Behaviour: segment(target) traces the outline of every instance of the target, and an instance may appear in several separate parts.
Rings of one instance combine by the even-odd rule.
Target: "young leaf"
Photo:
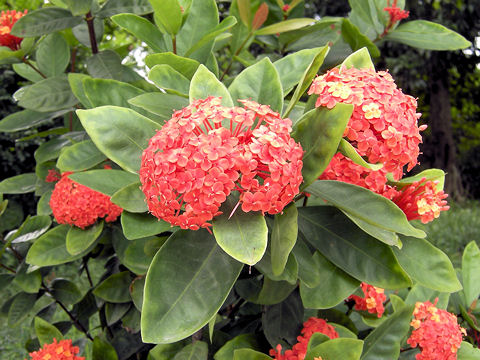
[[[238,13],[243,24],[249,29],[251,29],[251,4],[250,0],[237,0]]]
[[[428,181],[433,181],[437,182],[436,187],[439,191],[444,189],[445,175],[446,175],[444,171],[440,169],[428,169],[421,172],[416,175],[409,177],[403,178],[397,182],[393,182],[389,180],[389,182],[401,187],[404,186],[411,185],[413,182],[420,181],[424,178]]]
[[[361,69],[368,69],[375,70],[374,66],[367,48],[363,47],[347,57],[342,63],[340,67],[352,68]]]
[[[154,15],[156,20],[160,21],[162,26],[170,35],[175,36],[178,32],[182,24],[182,12],[180,4],[178,0],[149,0],[152,6],[154,11]]]
[[[186,96],[189,92],[190,82],[187,78],[170,66],[165,64],[161,64],[159,65],[155,65],[151,70],[148,75],[149,80],[153,81],[159,88],[163,89],[182,96]]]
[[[338,150],[346,157],[347,157],[351,160],[356,164],[364,167],[371,170],[378,170],[382,168],[384,164],[380,163],[376,164],[371,164],[365,161],[360,154],[356,151],[355,147],[351,145],[348,141],[342,138],[340,142]]]
[[[35,332],[40,343],[40,345],[53,343],[54,339],[58,341],[63,340],[63,335],[56,327],[52,325],[48,322],[41,318],[37,316],[34,321]]]
[[[255,31],[255,35],[270,35],[296,30],[307,26],[315,23],[315,19],[305,18],[294,18],[296,19],[291,19],[279,22],[265,27]]]
[[[219,81],[214,74],[209,71],[204,65],[200,65],[192,79],[190,86],[189,94],[190,102],[194,100],[207,98],[209,96],[217,96],[222,98],[222,105],[229,107],[233,107],[233,101],[227,89],[224,84]]]
[[[464,289],[466,304],[468,307],[479,297],[480,291],[480,251],[475,241],[471,241],[465,248],[463,253],[462,260],[462,277]]]
[[[188,79],[191,80],[197,69],[201,65],[198,61],[177,55],[170,52],[155,54],[148,55],[145,60],[147,66],[152,69],[156,65],[168,65]]]
[[[264,24],[267,19],[269,10],[268,6],[264,1],[259,7],[256,12],[253,19],[252,24],[252,29],[253,31],[257,30]]]

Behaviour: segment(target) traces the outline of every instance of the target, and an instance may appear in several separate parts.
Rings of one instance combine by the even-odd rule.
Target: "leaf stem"
[[[86,15],[85,19],[87,23],[89,34],[90,42],[93,55],[98,53],[98,47],[95,34],[94,23],[94,18],[90,10]]]
[[[22,61],[29,66],[40,75],[45,79],[48,77],[44,74],[37,68],[27,59],[24,57],[23,56]]]
[[[239,55],[243,48],[253,35],[253,33],[251,30],[245,39],[232,57],[227,67],[220,78],[220,80],[224,80],[223,79],[230,69],[233,63],[234,58]]]
[[[0,267],[5,269],[10,272],[14,274],[16,274],[16,271],[13,269],[7,266],[2,263],[0,263]]]
[[[172,35],[172,43],[173,53],[176,54],[177,54],[177,50],[176,37],[175,35]]]
[[[92,286],[93,288],[93,282],[89,271],[88,264],[88,259],[87,261],[84,257],[83,262],[83,266],[87,275],[88,280],[91,288]]]

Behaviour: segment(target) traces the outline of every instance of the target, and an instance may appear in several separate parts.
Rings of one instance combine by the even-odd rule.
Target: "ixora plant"
[[[215,0],[66,0],[25,12],[3,11],[0,20],[0,60],[25,79],[14,97],[24,109],[0,120],[0,131],[14,132],[43,127],[34,136],[48,138],[35,150],[36,170],[1,181],[0,194],[34,193],[39,197],[36,216],[28,216],[20,226],[9,226],[11,208],[7,199],[0,203],[0,220],[8,232],[2,237],[0,287],[12,285],[13,297],[4,300],[1,309],[11,327],[33,322],[34,333],[25,346],[32,359],[157,360],[171,359],[264,360],[480,359],[477,313],[479,248],[473,242],[464,250],[460,281],[447,255],[430,244],[410,220],[432,221],[446,209],[442,170],[430,169],[411,177],[404,174],[416,166],[424,129],[413,97],[403,94],[387,71],[376,71],[371,58],[379,56],[378,44],[388,40],[431,50],[457,50],[470,46],[462,36],[440,25],[420,20],[397,23],[408,16],[402,1],[354,0],[349,18],[302,19],[303,2],[234,0],[221,22]],[[109,24],[109,40],[125,30],[145,46],[148,81],[124,64],[114,42],[102,42],[105,22]],[[249,50],[252,43],[262,50],[257,58]]]

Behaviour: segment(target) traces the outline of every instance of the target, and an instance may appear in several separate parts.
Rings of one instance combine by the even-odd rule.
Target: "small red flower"
[[[393,3],[391,7],[390,4],[390,0],[388,0],[387,5],[389,6],[384,8],[384,11],[387,11],[389,14],[389,23],[388,28],[390,28],[399,21],[403,19],[405,19],[409,17],[409,11],[401,10],[401,9],[397,7],[397,0],[393,0]]]
[[[348,299],[355,300],[355,310],[366,311],[373,314],[377,314],[378,318],[382,317],[384,310],[384,304],[386,297],[384,293],[384,289],[375,287],[366,283],[362,282],[361,284],[361,288],[364,294],[364,298],[356,295],[351,295]]]
[[[457,352],[461,344],[463,336],[466,335],[466,331],[458,323],[455,315],[444,310],[436,308],[437,298],[433,304],[429,301],[422,303],[417,301],[413,315],[415,316],[410,324],[414,329],[410,337],[406,342],[413,348],[419,346],[422,352],[416,355],[417,360],[457,360]]]
[[[60,224],[67,224],[74,225],[83,229],[95,223],[98,218],[105,218],[105,221],[112,222],[116,220],[123,210],[123,209],[111,202],[110,197],[99,192],[95,191],[68,178],[72,172],[66,172],[61,175],[61,179],[55,185],[50,201],[50,206],[56,221]]]
[[[282,11],[285,13],[289,11],[291,7],[289,4],[285,4],[282,8]]]
[[[76,356],[79,352],[79,348],[76,346],[72,346],[72,340],[61,340],[59,343],[55,338],[52,344],[44,344],[42,349],[31,353],[29,353],[31,360],[85,360],[85,357]]]
[[[4,46],[8,47],[12,50],[17,50],[20,48],[20,44],[23,39],[12,35],[10,33],[13,26],[21,17],[28,13],[26,9],[24,12],[18,12],[14,10],[9,10],[5,11],[2,11],[0,15],[0,46]]]
[[[298,343],[293,346],[291,350],[286,350],[284,354],[282,354],[282,346],[277,344],[276,350],[272,349],[269,351],[270,356],[274,356],[274,360],[303,360],[307,352],[308,344],[312,335],[315,333],[321,333],[327,335],[331,339],[339,338],[339,336],[334,327],[330,325],[323,319],[311,317],[303,324],[304,326],[301,331],[301,335],[297,337]]]
[[[291,130],[291,121],[270,110],[269,106],[258,104],[252,101],[242,101],[244,108],[238,107],[229,108],[222,106],[220,98],[210,97],[203,100],[198,100],[174,114],[149,142],[149,146],[143,151],[140,178],[150,212],[155,216],[181,228],[194,230],[211,226],[210,221],[220,213],[219,208],[233,190],[240,191],[240,202],[244,211],[281,212],[299,191],[300,184],[303,180],[301,173],[303,151],[300,145],[295,143],[289,134]]]

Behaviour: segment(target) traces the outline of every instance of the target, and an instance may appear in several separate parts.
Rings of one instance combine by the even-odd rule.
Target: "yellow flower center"
[[[435,218],[438,218],[441,210],[438,204],[435,203],[429,204],[426,199],[421,199],[417,201],[418,213],[418,214],[423,215],[429,212],[433,212]]]
[[[342,98],[344,100],[348,98],[352,93],[352,91],[350,87],[342,83],[337,82],[330,85],[330,87],[328,90],[328,92],[332,93],[333,96]]]
[[[1,26],[0,29],[0,35],[5,35],[10,33],[10,28],[7,26]]]
[[[362,106],[362,111],[363,109],[365,115],[364,115],[366,119],[379,118],[381,114],[381,112],[378,104],[372,103],[371,104],[365,105]]]

